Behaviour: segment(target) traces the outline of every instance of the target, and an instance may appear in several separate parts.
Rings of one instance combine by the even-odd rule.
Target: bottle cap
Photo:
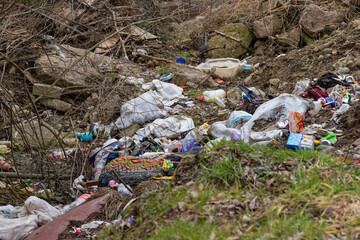
[[[203,101],[204,99],[204,95],[203,94],[199,94],[197,98],[199,101]]]

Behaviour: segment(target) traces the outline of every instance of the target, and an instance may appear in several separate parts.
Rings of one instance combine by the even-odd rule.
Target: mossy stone
[[[209,54],[211,58],[223,58],[225,57],[238,58],[248,50],[242,46],[249,47],[253,39],[253,37],[249,29],[242,23],[232,23],[227,25],[226,25],[219,29],[219,31],[229,36],[233,37],[242,41],[242,45],[235,41],[225,37],[218,35],[211,38],[208,43],[208,49],[219,48],[219,49],[212,50]]]

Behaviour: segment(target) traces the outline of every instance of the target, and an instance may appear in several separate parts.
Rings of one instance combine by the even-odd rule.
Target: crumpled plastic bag
[[[50,221],[56,217],[62,214],[61,211],[52,206],[44,200],[38,198],[33,195],[26,200],[21,212],[27,213],[22,217],[10,219],[0,218],[0,239],[9,240],[19,240],[24,238],[28,235],[34,230]],[[15,215],[13,213],[13,218]]]
[[[142,85],[142,88],[146,90],[154,90],[154,92],[159,98],[165,106],[170,106],[181,99],[185,98],[183,94],[182,95],[183,89],[179,87],[174,84],[163,82],[159,80],[152,80],[154,81]]]
[[[149,136],[153,136],[157,138],[163,137],[172,139],[177,137],[181,135],[179,134],[183,132],[189,131],[195,128],[194,122],[191,118],[183,116],[178,116],[174,117],[169,117],[165,119],[157,119],[151,123],[145,126],[147,127],[140,129],[136,132],[138,135]]]
[[[183,146],[179,149],[179,152],[183,153],[186,152],[190,152],[191,150],[192,149],[196,147],[200,147],[201,145],[198,143],[194,141],[196,140],[192,139],[191,140],[181,145]]]
[[[301,93],[306,92],[306,91],[310,86],[310,80],[302,80],[304,81],[299,81],[297,82],[295,87],[292,93],[294,95],[299,95]]]
[[[115,124],[119,129],[123,129],[137,123],[140,124],[150,121],[168,116],[168,112],[166,111],[165,106],[170,106],[181,99],[185,98],[182,93],[183,89],[178,87],[174,84],[162,82],[158,80],[153,80],[152,82],[142,85],[143,89],[149,89],[149,91],[143,94],[138,97],[127,102],[121,107],[121,116],[116,120]]]
[[[333,99],[337,99],[338,97],[342,98],[343,95],[342,92],[345,87],[341,85],[336,85],[332,90],[330,94],[329,95],[330,98]]]
[[[166,117],[168,114],[163,105],[162,100],[155,91],[151,90],[127,102],[121,107],[121,116],[116,120],[115,125],[117,128],[122,129],[126,128],[136,123],[141,124],[145,123],[145,122],[160,118]]]
[[[340,108],[335,112],[334,113],[331,119],[335,121],[337,121],[340,116],[346,112],[351,108],[350,105],[346,104],[342,104]]]
[[[294,95],[288,94],[281,94],[281,95],[259,106],[253,115],[253,117],[244,125],[240,129],[242,138],[246,143],[250,140],[251,134],[254,135],[251,130],[257,120],[263,119],[270,120],[274,120],[278,119],[278,125],[284,125],[288,120],[291,111],[298,112],[304,116],[308,110],[312,109],[313,107],[309,102],[302,98]],[[280,136],[280,130],[277,130],[271,134],[264,132],[264,137],[265,135],[267,141],[270,135]],[[256,138],[259,141],[263,141],[263,139]]]

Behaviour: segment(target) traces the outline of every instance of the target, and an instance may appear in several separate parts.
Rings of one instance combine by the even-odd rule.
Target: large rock
[[[278,5],[279,1],[280,0],[267,0],[269,1],[264,1],[260,4],[259,11],[261,11],[263,13],[269,12],[271,11]]]
[[[71,109],[71,104],[68,103],[60,100],[58,99],[44,99],[40,101],[40,103],[47,107],[49,107],[53,109],[57,110],[61,112],[65,112]]]
[[[138,65],[124,58],[120,59],[116,59],[106,56],[90,52],[87,56],[74,66],[70,71],[61,78],[57,85],[62,86],[75,86],[86,87],[97,84],[97,80],[103,79],[102,72],[117,72],[123,74],[121,75],[136,77],[141,77],[145,79],[149,79],[149,75]],[[72,47],[67,45],[60,45],[61,52],[60,54],[50,53],[42,55],[36,60],[35,65],[37,70],[38,78],[42,79],[46,83],[51,83],[60,76],[62,72],[76,62],[81,56],[85,55],[86,50]]]
[[[14,145],[20,148],[25,148],[23,147],[28,146],[32,149],[40,149],[44,147],[46,148],[55,142],[56,138],[54,134],[58,134],[58,132],[53,128],[49,126],[48,127],[40,126],[39,122],[34,120],[30,122],[24,122],[18,125],[13,132],[13,141]]]
[[[300,24],[303,30],[311,37],[317,37],[322,33],[328,31],[332,31],[336,29],[345,19],[345,14],[337,11],[325,11],[315,4],[311,4],[306,7],[301,15],[300,20]]]
[[[50,85],[46,84],[39,83],[35,83],[33,87],[32,95],[39,96],[45,93],[50,87]],[[61,97],[63,90],[62,88],[55,86],[53,86],[44,96],[43,98],[51,98],[58,99]]]
[[[232,23],[227,25],[226,25],[219,29],[219,31],[227,35],[235,38],[241,41],[242,44],[236,41],[224,37],[219,35],[212,37],[209,41],[207,45],[208,49],[219,48],[211,51],[210,52],[210,58],[222,58],[224,57],[237,58],[246,52],[253,39],[253,37],[249,29],[242,23]]]
[[[254,22],[254,33],[255,37],[260,39],[264,38],[268,38],[269,36],[273,36],[276,34],[280,33],[281,30],[283,25],[281,18],[276,15],[269,15],[259,20]]]
[[[286,32],[276,36],[277,40],[277,41],[280,45],[285,46],[298,47],[301,37],[301,32],[300,28],[294,28],[293,30]]]

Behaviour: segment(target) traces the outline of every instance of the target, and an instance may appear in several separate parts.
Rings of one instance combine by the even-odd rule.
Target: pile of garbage
[[[4,228],[0,232],[0,237],[6,239],[10,233],[13,239],[19,239],[55,217],[76,210],[78,206],[86,202],[101,187],[108,187],[117,191],[121,199],[132,202],[138,199],[132,197],[134,190],[139,183],[150,180],[156,181],[171,180],[175,170],[184,157],[204,151],[210,151],[217,142],[224,140],[249,143],[254,146],[271,146],[275,145],[295,151],[303,150],[332,151],[338,137],[343,135],[343,131],[338,128],[344,114],[352,109],[354,105],[359,103],[360,87],[354,77],[327,73],[314,80],[299,81],[291,94],[285,93],[275,96],[271,94],[266,95],[263,91],[254,87],[247,87],[241,84],[226,91],[221,86],[216,89],[199,92],[196,100],[184,96],[184,89],[171,82],[172,75],[146,82],[142,79],[126,78],[127,83],[140,85],[143,93],[122,105],[120,116],[113,122],[107,125],[100,122],[92,123],[86,131],[76,133],[66,139],[69,146],[78,141],[82,143],[83,148],[55,149],[49,153],[48,158],[69,160],[76,154],[83,154],[94,169],[92,177],[87,179],[82,175],[77,177],[72,184],[72,192],[78,191],[83,194],[69,205],[53,207],[35,196],[28,198],[23,207],[4,206],[0,208]],[[200,124],[185,113],[198,107],[212,104],[212,109],[232,109],[226,120]],[[325,123],[310,124],[323,112],[332,112],[332,117]],[[133,131],[119,138],[114,137],[114,133],[135,127],[140,125]],[[4,161],[0,162],[3,171],[11,171],[12,167]],[[95,228],[111,224],[106,222],[89,224]],[[236,67],[247,70],[249,67],[244,60]],[[87,226],[74,229],[74,233],[86,232]],[[5,145],[0,148],[5,155],[11,150]],[[360,156],[359,146],[350,158]],[[219,68],[222,75],[226,67],[213,65],[212,68]],[[27,225],[26,231],[17,229],[19,225]],[[52,198],[47,191],[43,198],[47,199]],[[258,130],[261,123],[262,131]],[[40,205],[41,209],[34,207]],[[122,220],[120,215],[117,220]]]

